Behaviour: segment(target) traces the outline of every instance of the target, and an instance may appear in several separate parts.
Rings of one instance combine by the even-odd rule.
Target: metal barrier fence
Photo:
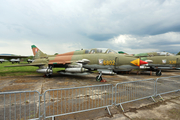
[[[157,78],[156,83],[156,89],[155,96],[160,96],[163,101],[163,98],[161,96],[161,95],[174,92],[180,91],[180,76],[172,76],[170,77],[165,77]]]
[[[120,105],[124,113],[124,110],[122,104],[131,102],[147,98],[151,98],[154,102],[153,96],[160,96],[162,99],[161,95],[164,94],[173,92],[180,91],[180,76],[174,76],[170,77],[165,77],[156,79],[151,79],[136,81],[118,83],[115,87],[111,84],[88,86],[70,88],[54,89],[48,90],[43,94],[41,94],[37,91],[29,91],[7,92],[0,92],[0,119],[8,120],[12,119],[14,120],[18,119],[19,120],[24,119],[22,120],[31,119],[41,119],[42,117],[47,118],[53,118],[59,116],[88,111],[97,109],[102,108],[107,108],[109,114],[111,114],[108,107],[113,105]],[[41,102],[39,102],[42,101],[42,105]]]
[[[137,81],[125,82],[116,84],[115,89],[115,105],[120,105],[122,110],[123,110],[124,113],[124,110],[122,106],[122,104],[131,102],[147,98],[152,98],[153,101],[156,101],[153,98],[155,91],[155,86],[156,82],[155,79],[148,79],[144,80]]]
[[[44,117],[47,118],[65,115],[75,113],[87,111],[102,108],[107,108],[108,111],[110,115],[110,112],[108,106],[112,106],[113,104],[112,94],[113,92],[113,85],[109,84],[105,84],[107,85],[99,85],[91,86],[79,87],[69,88],[57,89],[47,90],[44,94]]]
[[[18,120],[35,119],[39,119],[40,115],[40,110],[39,106],[40,102],[40,95],[38,91],[19,91],[17,92],[0,92],[0,119],[9,120]]]

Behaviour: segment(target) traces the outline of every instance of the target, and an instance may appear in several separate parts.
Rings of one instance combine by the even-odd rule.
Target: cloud
[[[0,44],[4,46],[0,46],[1,48],[0,47],[1,51],[1,55],[3,53],[13,54],[20,55],[32,55],[31,45],[34,44],[30,41],[26,40],[21,40],[17,42],[18,41],[10,41],[12,42],[0,40]]]
[[[180,36],[180,32],[170,32],[168,33],[161,34],[157,35],[153,35],[139,36],[124,34],[126,35],[120,35],[109,40],[108,42],[116,49],[121,48],[119,49],[126,50],[126,49],[129,51],[124,51],[130,53],[135,53],[150,52],[165,51],[169,52],[176,53],[180,50],[178,45],[180,44],[179,38]]]
[[[180,29],[179,17],[180,11],[179,7],[180,3],[178,0],[153,0],[149,1],[137,0],[118,0],[114,1],[110,0],[92,0],[88,1],[76,0],[35,0],[26,1],[20,0],[14,1],[0,1],[0,41],[6,41],[2,43],[0,48],[1,52],[12,52],[11,48],[13,44],[17,45],[17,43],[22,46],[26,46],[27,50],[22,51],[20,47],[15,50],[16,54],[30,54],[28,49],[31,44],[35,44],[47,53],[52,54],[56,52],[60,53],[83,48],[87,48],[106,47],[118,50],[126,50],[131,53],[134,52],[142,52],[143,49],[151,51],[161,50],[164,51],[178,52],[179,48],[177,47],[169,48],[173,45],[180,44],[178,40]],[[22,41],[29,41],[26,44]]]

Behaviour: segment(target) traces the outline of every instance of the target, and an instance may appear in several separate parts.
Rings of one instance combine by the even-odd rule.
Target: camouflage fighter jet
[[[147,62],[143,61],[138,58],[134,57],[127,57],[123,55],[121,55],[114,51],[110,49],[99,48],[88,50],[82,50],[74,51],[62,54],[54,55],[48,55],[44,53],[34,45],[31,45],[34,56],[34,62],[27,64],[18,65],[10,66],[8,67],[21,66],[36,66],[40,68],[36,70],[38,71],[36,72],[43,73],[48,77],[51,76],[53,72],[52,69],[53,68],[57,67],[61,68],[65,68],[65,70],[63,71],[57,71],[61,74],[72,75],[85,75],[90,73],[94,70],[98,70],[100,73],[96,78],[97,81],[102,81],[102,76],[101,78],[102,73],[109,74],[114,74],[114,72],[121,71],[129,71],[132,69],[138,69],[140,65],[145,64],[147,64]]]
[[[135,54],[134,56],[139,58],[144,61],[148,62],[148,64],[140,66],[140,68],[145,70],[156,71],[156,75],[159,76],[161,76],[161,70],[180,69],[180,55],[176,55],[166,52],[153,52],[149,53],[145,53]]]

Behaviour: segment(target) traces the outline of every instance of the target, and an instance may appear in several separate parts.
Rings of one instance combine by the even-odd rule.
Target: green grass
[[[13,64],[10,62],[5,62],[1,64],[0,65],[0,76],[20,76],[35,75],[45,75],[42,73],[37,73],[36,70],[40,68],[39,67],[31,66],[15,67],[5,67],[3,66],[15,65],[19,65],[17,64]],[[60,70],[63,70],[63,68],[53,68],[53,74]]]

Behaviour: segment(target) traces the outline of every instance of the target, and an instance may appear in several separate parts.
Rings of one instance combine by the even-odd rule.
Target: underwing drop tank
[[[53,72],[51,69],[47,68],[45,69],[37,69],[36,71],[39,73],[52,74]]]
[[[71,72],[80,73],[88,71],[88,69],[82,68],[66,68],[65,71],[67,72]]]
[[[103,69],[100,69],[96,70],[103,73],[101,74],[110,74],[112,75],[117,74],[113,72],[113,70]]]

